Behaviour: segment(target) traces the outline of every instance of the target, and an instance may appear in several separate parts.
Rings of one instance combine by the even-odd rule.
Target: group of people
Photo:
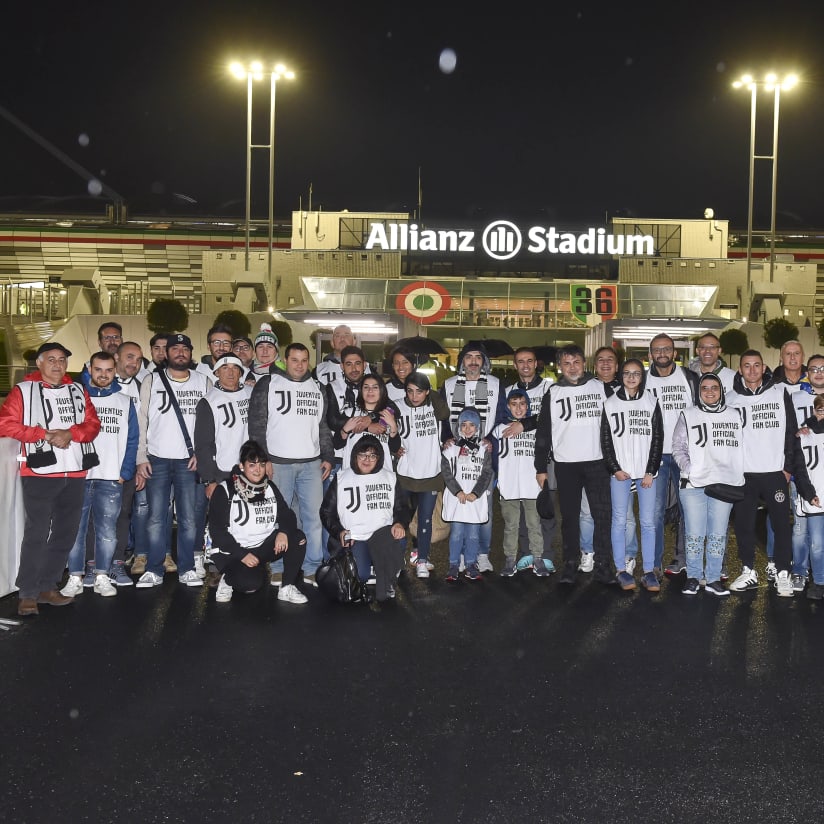
[[[812,600],[824,597],[824,459],[824,354],[805,359],[800,343],[784,344],[780,367],[772,374],[756,350],[743,353],[737,373],[724,364],[713,332],[698,338],[694,362],[679,366],[673,339],[662,333],[649,342],[649,367],[635,357],[620,363],[611,346],[596,351],[591,373],[579,346],[558,349],[558,381],[541,377],[535,350],[522,346],[512,356],[518,379],[505,387],[493,373],[482,342],[469,342],[460,353],[457,371],[436,393],[411,350],[394,348],[386,377],[372,368],[346,325],[333,330],[332,352],[311,370],[309,349],[297,342],[281,350],[272,328],[264,323],[254,340],[235,337],[227,326],[214,326],[207,335],[209,354],[194,364],[192,341],[183,333],[152,337],[150,362],[115,322],[98,329],[98,347],[76,383],[67,374],[69,351],[59,343],[45,343],[36,354],[37,370],[13,388],[0,410],[0,435],[19,440],[25,526],[17,581],[20,615],[36,615],[41,604],[66,605],[88,588],[104,597],[116,596],[118,586],[156,587],[173,571],[182,585],[199,587],[214,566],[217,602],[273,584],[281,601],[302,604],[322,562],[343,548],[351,549],[362,581],[373,578],[377,603],[393,598],[395,582],[408,557],[417,578],[430,578],[433,523],[438,517],[450,525],[448,581],[476,581],[494,570],[490,558],[494,511],[503,517],[503,577],[530,570],[540,578],[554,574],[555,492],[561,521],[561,584],[573,585],[580,572],[632,591],[639,550],[635,511],[640,525],[640,585],[659,592],[664,575],[687,574],[682,593],[723,595],[759,586],[754,562],[756,509],[762,501],[768,512],[768,577],[781,597],[805,590]],[[727,589],[727,531],[733,515],[742,571]],[[665,515],[674,512],[679,535],[672,563],[663,566]],[[177,523],[176,558],[171,554],[173,522]]]

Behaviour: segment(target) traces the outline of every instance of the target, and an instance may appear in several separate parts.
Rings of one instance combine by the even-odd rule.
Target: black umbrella
[[[418,335],[399,339],[391,348],[404,348],[410,350],[416,354],[427,356],[439,354],[446,354],[446,351],[438,341],[424,336]]]
[[[545,364],[555,362],[557,354],[557,347],[546,345],[537,346],[531,347],[535,352],[536,359]]]
[[[510,344],[506,341],[502,339],[483,339],[479,340],[469,341],[464,348],[467,352],[473,344],[483,346],[487,354],[491,359],[514,355],[514,351]]]

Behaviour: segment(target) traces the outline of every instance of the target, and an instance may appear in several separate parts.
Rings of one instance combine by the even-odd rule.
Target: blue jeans
[[[811,538],[808,533],[808,518],[796,515],[796,507],[797,491],[795,483],[791,481],[789,486],[793,516],[792,541],[792,567],[791,572],[795,574],[806,575],[810,565]],[[768,561],[772,561],[774,557],[774,532],[771,521],[767,517],[766,526],[766,552]]]
[[[480,540],[480,530],[485,525],[456,522],[451,523],[449,543],[449,566],[458,566],[460,562],[460,557],[463,553],[466,567],[476,563],[479,552]]]
[[[194,569],[194,554],[196,539],[196,510],[197,474],[188,469],[188,458],[172,459],[149,455],[152,473],[147,481],[146,488],[149,513],[146,530],[148,543],[147,571],[163,576],[163,563],[166,553],[170,551],[170,538],[167,526],[170,495],[173,488],[178,528],[177,535],[177,562],[179,576]]]
[[[325,496],[332,482],[336,477],[338,473],[342,468],[340,464],[334,463],[329,475],[322,485],[323,496]],[[329,559],[328,542],[329,538],[329,534],[325,527],[321,524],[321,548],[324,561]]]
[[[666,453],[662,455],[662,460],[656,480],[656,496],[654,518],[656,528],[655,568],[662,569],[663,565],[665,522],[670,483],[674,484],[675,489],[678,489],[680,482],[680,470],[672,455]]]
[[[590,510],[585,489],[582,493],[581,507],[579,519],[580,539],[580,548],[583,553],[594,553],[594,522]],[[632,495],[630,495],[627,504],[625,542],[625,555],[634,558],[638,555],[638,544]],[[622,561],[619,571],[625,567]]]
[[[611,537],[614,562],[617,570],[624,570],[627,557],[634,557],[637,552],[637,545],[634,553],[628,551],[627,533],[628,513],[632,508],[632,494],[631,489],[632,479],[620,481],[611,476],[610,483],[612,506]],[[654,517],[657,479],[653,480],[652,486],[643,489],[640,479],[634,479],[638,496],[642,555],[644,572],[652,571],[654,563],[656,531]],[[633,520],[633,538],[635,533]]]
[[[806,531],[810,539],[810,559],[812,570],[813,581],[817,584],[824,585],[824,516],[819,515],[802,518],[795,517],[799,520],[806,521]]]
[[[680,498],[685,524],[687,578],[703,579],[710,583],[720,580],[726,546],[729,521],[733,505],[705,495],[703,489],[686,487],[680,491]],[[706,561],[704,555],[706,541]]]
[[[306,536],[306,551],[303,567],[304,575],[313,575],[323,561],[322,540],[322,529],[319,515],[323,499],[323,486],[321,478],[320,458],[311,461],[289,464],[273,463],[273,480],[285,500],[296,513],[299,527]],[[277,561],[272,564],[272,571],[282,571],[282,561]]]
[[[357,566],[359,579],[363,582],[367,581],[373,564],[371,555],[369,551],[368,541],[364,540],[359,540],[352,543],[351,549]]]
[[[94,557],[96,574],[108,573],[117,547],[117,521],[120,513],[123,485],[116,481],[94,479],[85,481],[83,504],[81,509],[80,522],[75,540],[69,555],[68,566],[70,574],[83,575],[85,565],[86,539],[90,516],[94,527],[95,541]]]

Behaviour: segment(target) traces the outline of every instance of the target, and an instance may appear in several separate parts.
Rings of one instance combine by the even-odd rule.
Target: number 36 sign
[[[572,314],[578,319],[589,326],[594,326],[603,321],[610,320],[616,316],[618,306],[616,284],[570,284],[570,304]]]

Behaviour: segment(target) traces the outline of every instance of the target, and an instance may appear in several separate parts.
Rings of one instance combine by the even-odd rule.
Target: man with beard
[[[559,583],[570,585],[575,584],[579,565],[580,533],[579,518],[581,506],[582,490],[586,491],[595,523],[594,540],[594,578],[601,583],[612,584],[614,577],[610,539],[611,513],[609,475],[604,465],[600,442],[601,416],[607,392],[603,383],[586,370],[583,350],[574,344],[558,349],[558,365],[562,376],[544,395],[538,422],[534,464],[539,487],[547,478],[547,467],[550,460],[554,461],[561,515],[561,527],[564,564]]]
[[[205,492],[197,477],[197,462],[192,444],[197,405],[213,384],[207,377],[191,369],[192,342],[185,334],[168,335],[166,348],[167,365],[148,376],[141,385],[139,423],[138,474],[146,482],[149,516],[147,527],[148,541],[148,559],[146,570],[137,582],[137,588],[150,588],[163,584],[164,558],[169,550],[166,524],[170,495],[173,488],[178,527],[177,546],[178,575],[180,583],[190,587],[201,586],[202,581],[195,569],[195,549],[202,535],[198,536],[198,509],[205,511]],[[182,417],[185,435],[175,407],[175,401]],[[204,506],[198,506],[198,496],[204,496]]]
[[[664,439],[662,460],[656,483],[656,503],[654,517],[656,528],[655,571],[659,576],[663,565],[665,517],[671,484],[677,493],[680,481],[680,472],[672,454],[672,435],[682,410],[696,403],[698,378],[695,373],[675,363],[675,347],[673,339],[668,335],[663,333],[654,337],[650,343],[650,363],[645,385],[657,398],[662,412],[664,428]],[[666,570],[667,575],[675,575],[687,568],[684,554],[676,550],[676,556]],[[679,500],[678,506],[681,520],[683,516]]]
[[[442,424],[442,439],[445,446],[460,437],[457,427],[459,415],[464,408],[475,407],[480,417],[479,439],[488,439],[495,425],[500,393],[499,379],[491,374],[491,364],[482,342],[470,341],[461,350],[458,360],[459,366],[457,375],[447,379],[442,388],[441,393],[450,411],[450,418]],[[480,525],[480,545],[477,563],[481,573],[495,571],[489,559],[492,529],[492,517],[485,523]]]

